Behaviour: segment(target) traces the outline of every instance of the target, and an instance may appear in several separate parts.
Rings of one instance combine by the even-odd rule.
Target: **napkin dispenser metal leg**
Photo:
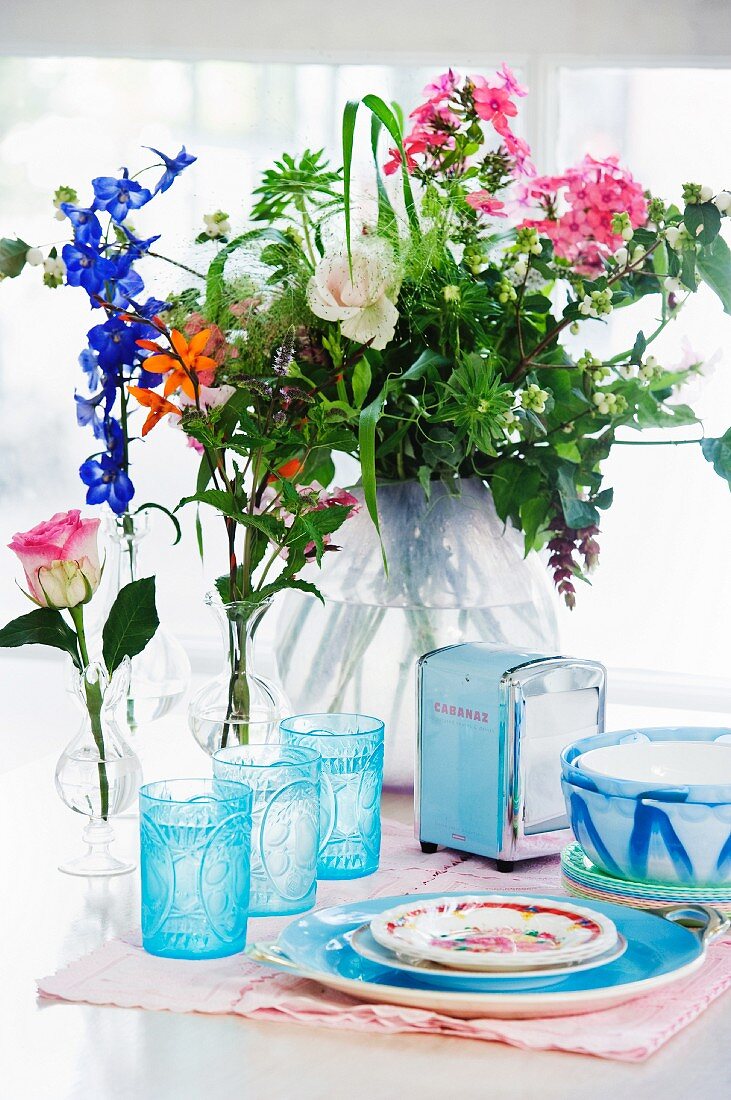
[[[494,858],[501,870],[511,870],[514,862],[559,851],[570,837],[560,785],[560,750],[572,741],[605,730],[606,670],[595,661],[523,652],[478,643],[447,647],[425,655],[418,663],[417,682],[418,725],[415,794],[415,834],[426,852],[442,846]]]

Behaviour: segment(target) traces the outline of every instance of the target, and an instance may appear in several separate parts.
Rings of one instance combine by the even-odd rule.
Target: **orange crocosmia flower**
[[[202,354],[210,336],[210,329],[205,329],[197,333],[188,342],[180,331],[172,329],[170,339],[177,356],[163,353],[156,343],[146,340],[138,340],[137,345],[160,354],[151,355],[144,363],[145,369],[153,372],[167,375],[164,387],[164,394],[166,397],[178,389],[195,401],[196,392],[193,376],[205,371],[215,371],[217,367],[216,361]]]
[[[287,462],[277,469],[277,473],[269,476],[268,481],[270,484],[281,478],[293,479],[301,470],[304,465],[297,459],[292,459]]]
[[[139,387],[129,386],[127,391],[142,405],[151,409],[144,424],[141,433],[143,437],[158,423],[163,416],[170,414],[182,415],[179,408],[158,394],[151,390]]]

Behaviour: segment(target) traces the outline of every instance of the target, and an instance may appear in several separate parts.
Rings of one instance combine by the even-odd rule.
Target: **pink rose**
[[[15,533],[9,547],[18,557],[24,570],[31,598],[41,606],[57,608],[73,607],[88,601],[99,586],[101,572],[97,543],[97,535],[100,519],[81,519],[80,511],[76,509],[65,513],[57,513],[50,520],[39,524],[26,533]]]

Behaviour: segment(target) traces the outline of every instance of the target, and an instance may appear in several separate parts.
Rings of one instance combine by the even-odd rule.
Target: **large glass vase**
[[[346,711],[371,714],[383,720],[386,728],[384,784],[393,790],[413,787],[416,720],[415,668],[419,656],[443,646],[477,640],[514,645],[548,653],[558,651],[557,603],[544,565],[537,555],[524,556],[522,535],[498,518],[490,492],[480,479],[463,479],[448,488],[440,482],[432,483],[429,498],[415,480],[378,485],[380,525],[389,566],[385,573],[377,534],[365,506],[336,533],[341,552],[324,555],[321,573],[309,577],[323,593],[325,604],[305,592],[289,591],[280,596],[276,653],[281,681],[293,704],[293,712]],[[362,491],[356,487],[352,492],[363,502]]]

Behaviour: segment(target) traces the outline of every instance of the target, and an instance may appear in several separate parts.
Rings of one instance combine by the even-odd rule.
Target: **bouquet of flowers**
[[[73,228],[74,242],[44,259],[46,281],[82,284],[108,318],[91,330],[82,365],[102,389],[76,403],[108,448],[81,468],[93,502],[106,495],[113,508],[126,508],[131,496],[125,456],[127,401],[132,398],[147,410],[143,436],[165,416],[179,423],[202,457],[195,491],[187,499],[221,512],[227,536],[228,570],[219,587],[226,598],[266,598],[280,587],[309,585],[299,574],[309,558],[321,559],[355,501],[324,490],[333,478],[332,451],[342,450],[360,457],[365,502],[377,526],[376,480],[417,478],[428,496],[433,481],[476,475],[489,483],[499,515],[523,530],[526,551],[548,546],[554,580],[569,607],[575,603],[575,583],[597,564],[600,513],[613,502],[601,468],[622,429],[693,427],[700,451],[722,477],[731,479],[731,430],[720,438],[704,438],[692,409],[676,398],[700,364],[671,368],[657,361],[651,346],[703,281],[731,312],[731,253],[719,230],[731,207],[731,193],[687,182],[680,206],[649,194],[615,158],[585,160],[558,176],[537,176],[527,145],[512,129],[524,90],[506,65],[491,78],[442,73],[403,126],[398,111],[373,94],[361,102],[371,114],[376,196],[371,206],[352,202],[352,161],[357,102],[347,104],[343,120],[343,167],[333,168],[319,151],[284,157],[264,173],[251,214],[256,227],[234,236],[226,213],[210,214],[196,240],[204,250],[200,266],[180,264],[194,276],[191,288],[163,300],[140,301],[141,281],[133,266],[158,238],[139,239],[130,229],[126,214],[165,190],[193,159],[183,148],[175,159],[158,153],[163,172],[152,193],[125,173],[94,180],[94,202],[83,208],[59,192],[56,203]],[[656,325],[607,359],[591,349],[598,324],[649,295],[657,305]],[[40,257],[24,241],[0,241],[0,272],[11,276]],[[110,414],[111,390],[122,397],[119,424]],[[582,353],[571,352],[567,336],[582,338]],[[97,220],[102,209],[111,222],[103,234]],[[379,141],[385,132],[390,150],[382,158]],[[203,242],[220,245],[210,260]],[[400,175],[398,192],[387,178]]]

